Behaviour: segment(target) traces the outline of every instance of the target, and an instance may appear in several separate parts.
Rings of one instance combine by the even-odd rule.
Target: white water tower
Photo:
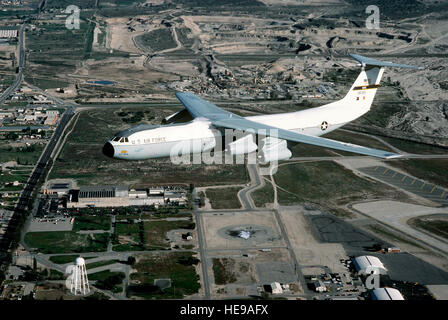
[[[75,259],[70,280],[70,290],[72,294],[77,295],[79,294],[84,295],[88,294],[90,291],[86,269],[85,261],[81,256]]]

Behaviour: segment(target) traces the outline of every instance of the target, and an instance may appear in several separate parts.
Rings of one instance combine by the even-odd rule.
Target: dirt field
[[[214,283],[211,284],[212,297],[219,299],[237,296],[260,295],[257,287],[268,283],[270,278],[286,274],[285,280],[292,280],[284,282],[294,283],[297,290],[290,293],[300,294],[301,290],[299,285],[293,281],[294,276],[290,267],[291,262],[289,252],[284,248],[274,248],[269,252],[263,252],[259,250],[249,250],[243,257],[239,251],[221,251],[213,252],[211,261],[217,262],[213,259],[219,259],[221,265],[219,269],[213,262],[214,267],[209,267],[209,272],[214,275]],[[225,284],[215,284],[216,279],[226,279]],[[219,272],[218,277],[214,272]]]

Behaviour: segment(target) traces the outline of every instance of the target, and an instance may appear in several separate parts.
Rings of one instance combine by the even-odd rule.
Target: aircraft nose
[[[113,158],[115,151],[115,150],[111,143],[109,142],[108,142],[103,146],[103,150],[102,150],[104,155],[110,158]]]

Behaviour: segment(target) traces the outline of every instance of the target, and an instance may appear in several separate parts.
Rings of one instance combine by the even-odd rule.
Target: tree
[[[18,138],[18,134],[14,132],[8,132],[6,135],[6,139],[9,140],[16,140]]]
[[[132,265],[134,265],[136,261],[136,258],[132,256],[129,256],[127,260],[127,264]]]

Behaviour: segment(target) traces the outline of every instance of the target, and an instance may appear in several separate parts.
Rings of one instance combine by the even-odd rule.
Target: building
[[[371,293],[371,296],[372,300],[405,300],[399,290],[392,288],[376,288],[378,289],[374,289]]]
[[[44,123],[46,125],[55,125],[58,118],[58,116],[56,115],[51,115],[47,117]]]
[[[130,205],[137,206],[147,206],[154,205],[156,206],[165,204],[165,200],[164,200],[163,196],[155,196],[157,197],[138,198],[130,198],[129,201]]]
[[[18,30],[16,29],[0,29],[0,38],[17,38],[18,36]]]
[[[71,208],[80,207],[115,207],[130,206],[129,195],[129,190],[128,186],[84,186],[79,189],[79,191],[75,190],[70,190],[71,197],[70,201],[67,203],[67,207]]]
[[[152,195],[163,195],[164,193],[164,188],[162,187],[154,187],[149,189],[149,194]]]
[[[67,208],[86,207],[114,207],[137,206],[155,206],[164,205],[168,203],[183,204],[187,203],[186,190],[179,188],[176,189],[159,187],[151,193],[151,189],[133,189],[129,190],[129,186],[88,186],[79,188],[66,184],[62,185],[64,181],[57,181],[56,185],[48,184],[44,190],[44,194],[57,194],[61,196],[67,195]],[[168,192],[168,198],[165,193]]]
[[[327,290],[326,286],[323,284],[321,280],[317,280],[312,283],[312,289],[313,287],[314,291],[319,292],[326,292]]]
[[[47,110],[46,113],[47,116],[57,116],[59,115],[59,111],[57,110]],[[41,107],[37,107],[36,110],[42,109]]]
[[[271,288],[272,295],[273,294],[282,294],[283,292],[283,290],[280,283],[278,282],[274,282],[270,284]]]
[[[171,190],[166,190],[164,194],[164,198],[166,202],[182,204],[184,204],[187,202],[186,193],[184,192],[175,191]]]
[[[38,117],[36,116],[38,115],[25,115],[24,117],[24,121],[27,122],[32,122],[36,121]]]
[[[137,190],[131,189],[129,192],[129,198],[133,198],[144,199],[148,198],[148,194],[146,190]]]
[[[129,196],[128,186],[92,186],[90,187],[81,187],[79,194],[79,199],[100,198],[104,198],[125,197]]]
[[[378,274],[387,274],[387,270],[382,263],[379,258],[372,256],[358,256],[360,257],[356,257],[353,261],[357,272],[361,275],[365,275],[373,273]]]
[[[54,181],[56,182],[51,182],[47,184],[45,188],[43,190],[43,194],[49,194],[47,195],[56,194],[59,196],[62,196],[68,194],[69,192],[73,187],[72,182],[70,181],[66,181],[60,182]]]
[[[14,113],[10,112],[0,112],[0,119],[8,118],[12,118],[14,117]]]

